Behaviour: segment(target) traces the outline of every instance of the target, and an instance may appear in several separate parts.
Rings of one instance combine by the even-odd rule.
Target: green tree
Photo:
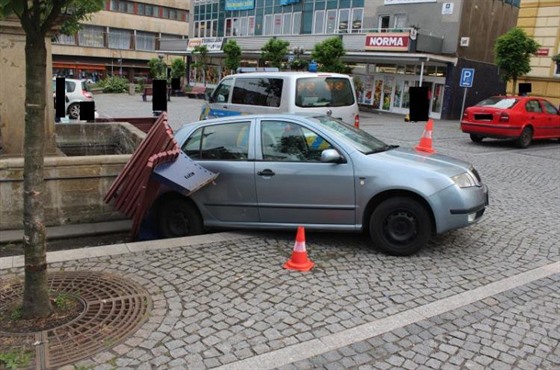
[[[193,55],[196,55],[196,60],[193,64],[193,66],[196,70],[198,75],[202,75],[204,85],[206,85],[206,70],[208,62],[208,49],[206,45],[197,45],[193,50]]]
[[[171,64],[171,77],[174,78],[181,78],[185,76],[186,74],[186,64],[183,58],[174,58]]]
[[[272,37],[261,49],[261,58],[265,63],[268,62],[270,66],[274,67],[281,68],[283,60],[288,53],[289,42]]]
[[[235,71],[240,67],[241,55],[241,49],[235,40],[230,39],[224,46],[223,50],[226,56],[224,63],[226,68],[228,72]]]
[[[344,46],[341,38],[336,36],[327,39],[315,45],[310,57],[318,63],[318,70],[324,72],[351,73],[351,68],[342,62],[341,59],[345,54]]]
[[[24,160],[24,195],[23,226],[24,232],[23,241],[25,270],[22,312],[22,318],[46,318],[54,311],[49,296],[47,276],[46,245],[46,230],[44,220],[44,162],[45,134],[47,125],[46,106],[47,88],[50,92],[51,86],[47,86],[47,48],[46,37],[50,37],[58,29],[67,34],[74,34],[79,28],[79,22],[87,18],[88,14],[103,9],[105,0],[31,0],[27,1],[17,0],[0,0],[0,18],[11,16],[17,17],[25,34],[25,101]]]
[[[516,93],[517,78],[524,75],[531,71],[530,62],[531,56],[535,54],[539,48],[539,44],[527,35],[523,29],[516,27],[497,38],[494,49],[495,53],[495,62],[499,69],[504,82],[514,81],[512,90],[514,96]]]
[[[150,69],[150,75],[153,79],[162,80],[167,80],[167,66],[163,59],[164,58],[152,58],[148,61],[148,65]]]

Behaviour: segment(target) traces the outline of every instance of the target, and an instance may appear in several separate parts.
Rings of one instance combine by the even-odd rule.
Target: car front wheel
[[[79,104],[75,103],[73,104],[71,104],[68,108],[68,114],[71,119],[78,119],[80,116],[80,108]]]
[[[401,256],[411,255],[421,249],[428,241],[431,235],[431,219],[425,207],[418,202],[408,197],[394,197],[386,200],[379,204],[374,211],[370,219],[369,228],[370,237],[374,245],[382,251],[392,255]]]
[[[165,238],[169,238],[196,235],[203,233],[203,221],[198,210],[192,201],[188,198],[178,197],[168,197],[162,200],[158,206],[157,211],[157,216],[158,224],[161,235]]]
[[[533,134],[533,130],[529,127],[525,127],[520,135],[517,140],[516,143],[519,148],[527,148],[531,143]]]

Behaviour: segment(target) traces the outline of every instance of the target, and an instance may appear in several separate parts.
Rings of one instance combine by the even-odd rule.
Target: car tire
[[[80,115],[80,106],[78,103],[74,103],[69,106],[67,111],[69,118],[74,119],[79,119]]]
[[[470,138],[472,142],[478,143],[483,142],[481,141],[485,138],[482,136],[474,134],[470,134]]]
[[[203,220],[198,210],[193,202],[189,198],[178,196],[171,196],[163,198],[158,205],[156,213],[158,226],[161,236],[165,238],[170,238],[197,235],[203,233]]]
[[[432,224],[431,219],[425,207],[417,201],[407,197],[394,197],[386,200],[379,204],[372,213],[369,224],[369,234],[374,246],[386,253],[397,256],[405,256],[413,254],[425,246],[431,236]]]
[[[520,136],[518,137],[516,141],[516,145],[520,148],[526,148],[530,145],[532,140],[533,132],[532,128],[528,127],[525,127],[522,132]]]

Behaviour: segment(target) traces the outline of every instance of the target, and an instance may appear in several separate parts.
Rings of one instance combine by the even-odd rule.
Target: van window
[[[311,77],[307,78],[301,78],[296,81],[296,105],[300,107],[334,107],[349,106],[354,104],[354,95],[351,84],[349,79],[345,78],[331,77]]]
[[[213,102],[217,102],[222,103],[228,102],[229,95],[231,91],[231,88],[233,83],[233,79],[229,78],[231,79],[224,79],[216,88],[213,93],[211,97],[211,101]]]
[[[254,105],[258,106],[279,107],[280,105],[282,94],[283,80],[275,78],[237,78],[235,84],[232,97],[232,103],[235,104]]]

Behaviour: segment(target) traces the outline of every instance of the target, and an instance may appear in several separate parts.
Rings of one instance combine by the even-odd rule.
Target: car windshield
[[[494,107],[494,108],[507,109],[512,108],[518,101],[518,100],[514,98],[496,97],[493,97],[486,99],[478,103],[477,106]]]
[[[371,154],[391,149],[397,146],[391,146],[378,139],[364,131],[353,127],[337,119],[325,116],[312,117],[317,123],[326,128],[336,136],[364,154]]]

